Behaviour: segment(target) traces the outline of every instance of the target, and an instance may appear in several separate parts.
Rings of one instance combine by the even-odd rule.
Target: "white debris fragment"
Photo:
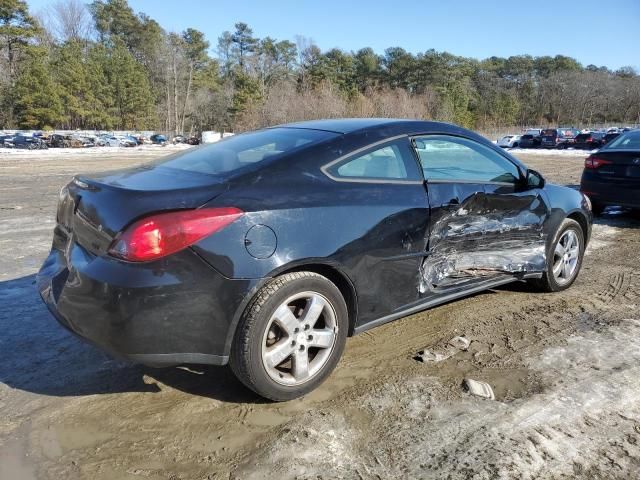
[[[464,337],[460,336],[457,336],[448,341],[447,345],[443,348],[439,347],[432,349],[426,347],[418,352],[413,358],[423,363],[436,362],[440,362],[449,358],[461,351],[466,351],[470,345],[470,341]]]
[[[448,359],[451,355],[447,353],[445,354],[434,352],[428,349],[425,349],[418,352],[414,358],[416,360],[425,363],[434,362],[439,362]]]
[[[465,379],[463,383],[464,387],[473,395],[495,400],[495,396],[491,386],[487,383],[470,379]]]
[[[464,351],[468,350],[468,349],[470,345],[470,341],[464,337],[460,336],[458,336],[453,338],[449,341],[449,345],[459,350]]]

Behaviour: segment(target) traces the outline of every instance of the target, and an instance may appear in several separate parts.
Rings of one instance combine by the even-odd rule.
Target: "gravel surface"
[[[148,161],[173,149],[159,148],[15,153],[0,152],[0,413],[0,479],[83,479],[358,478],[632,478],[640,469],[640,262],[640,218],[616,209],[597,220],[581,274],[572,289],[556,294],[539,294],[523,284],[516,284],[461,300],[388,324],[348,340],[344,358],[327,382],[305,398],[282,404],[266,403],[241,386],[226,368],[152,369],[117,362],[66,333],[49,315],[34,289],[34,275],[49,250],[58,192],[73,174],[109,170]],[[577,186],[585,154],[515,153],[554,183]],[[466,378],[490,384],[496,400],[473,396],[462,387]],[[417,352],[446,352],[442,361],[416,361]],[[453,348],[461,343],[457,336],[469,341],[467,348]]]

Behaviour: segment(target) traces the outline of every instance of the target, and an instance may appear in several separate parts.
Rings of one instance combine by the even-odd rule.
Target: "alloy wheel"
[[[576,274],[580,255],[580,243],[578,236],[574,230],[568,229],[562,235],[558,241],[554,250],[553,269],[553,273],[555,280],[559,285],[563,285],[571,281]]]
[[[271,317],[264,332],[261,351],[263,365],[270,378],[282,385],[292,386],[304,384],[320,372],[331,356],[337,337],[338,326],[335,310],[327,298],[318,293],[308,291],[293,295],[280,304]]]

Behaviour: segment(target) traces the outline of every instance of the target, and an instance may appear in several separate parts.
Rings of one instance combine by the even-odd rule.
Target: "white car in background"
[[[100,137],[104,142],[104,146],[115,147],[132,147],[137,145],[137,143],[131,139],[126,137],[106,135]]]
[[[521,136],[519,135],[507,135],[499,139],[497,143],[499,147],[506,148],[514,148],[518,146]]]

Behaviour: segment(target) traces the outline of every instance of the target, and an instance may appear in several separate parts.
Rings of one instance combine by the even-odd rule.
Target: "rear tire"
[[[274,401],[285,401],[300,397],[315,389],[326,379],[336,366],[344,349],[349,324],[347,306],[338,288],[326,278],[313,272],[293,272],[273,279],[255,295],[242,317],[236,331],[231,351],[230,366],[237,378],[246,386],[261,396]]]
[[[562,222],[555,235],[547,254],[547,266],[542,278],[530,280],[530,283],[540,290],[547,292],[556,292],[564,290],[568,288],[573,284],[579,273],[582,264],[585,248],[584,233],[580,225],[574,220],[567,218]]]

